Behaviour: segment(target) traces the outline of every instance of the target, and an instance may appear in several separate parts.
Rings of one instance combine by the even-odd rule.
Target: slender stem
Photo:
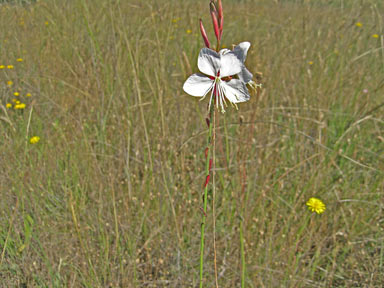
[[[220,49],[220,41],[219,40],[217,42],[216,49],[217,53]]]
[[[212,140],[212,132],[213,128],[212,115],[214,112],[214,105],[211,105],[208,113],[209,130],[207,138],[206,159],[205,183],[204,188],[204,196],[203,211],[201,229],[201,234],[200,257],[200,286],[198,287],[202,288],[203,286],[203,277],[204,243],[204,236],[207,212],[208,185],[210,174],[210,167]]]
[[[241,219],[240,226],[240,239],[241,257],[241,268],[242,266],[241,273],[241,288],[244,288],[245,286],[245,274],[246,270],[245,255],[244,246],[243,229],[243,219]]]
[[[214,256],[214,270],[215,278],[216,288],[219,288],[218,283],[217,262],[216,240],[216,229],[215,208],[215,203],[216,191],[215,186],[216,188],[215,181],[215,174],[213,171],[212,176],[213,191],[212,196],[212,204],[213,232],[213,236]],[[215,167],[215,161],[216,141],[216,135],[215,131],[216,125],[216,112],[214,112],[213,119],[213,145],[212,143],[213,149],[212,154],[213,164],[212,166],[214,171]]]

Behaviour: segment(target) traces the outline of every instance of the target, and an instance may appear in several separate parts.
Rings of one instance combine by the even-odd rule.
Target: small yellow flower
[[[5,67],[5,65],[0,65],[0,69],[4,69]]]
[[[13,102],[15,103],[19,101],[16,99],[12,99],[12,103]]]
[[[186,32],[187,34],[191,34],[192,32],[192,30],[191,29],[187,29]]]
[[[373,34],[372,37],[377,39],[378,37],[379,39],[379,35],[377,34]]]
[[[14,96],[19,96],[21,94],[18,92],[14,92],[14,94],[13,92]]]
[[[14,101],[16,104],[19,104],[22,103],[18,100]]]
[[[7,65],[8,70],[9,69],[13,69],[15,67],[12,65]]]
[[[362,27],[362,23],[361,22],[357,22],[355,25],[358,27]]]
[[[313,61],[309,61],[308,63],[309,65],[313,65],[315,63]]]
[[[176,18],[171,20],[173,21],[171,22],[176,23],[180,20],[182,19],[180,18]]]
[[[39,142],[40,141],[40,137],[38,136],[34,136],[30,138],[30,142],[31,144],[35,144]]]
[[[27,97],[31,97],[32,96],[31,93],[27,93],[26,96]]]
[[[6,108],[11,108],[12,106],[12,104],[11,103],[7,103],[6,106]]]
[[[22,62],[24,60],[21,58],[16,59],[17,62]]]
[[[15,105],[14,108],[15,109],[20,110],[25,109],[26,105],[25,103],[19,103]]]
[[[7,80],[7,85],[10,86],[14,85],[13,84],[13,82],[9,80],[8,82]]]
[[[49,24],[49,22],[47,21],[45,21],[45,25],[48,26]]]
[[[311,197],[306,203],[306,204],[311,212],[315,212],[318,214],[320,214],[324,212],[326,208],[325,204],[319,199],[317,198]]]

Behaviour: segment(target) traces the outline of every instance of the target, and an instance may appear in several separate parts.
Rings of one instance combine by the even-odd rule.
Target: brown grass
[[[1,91],[0,112],[0,247],[2,252],[0,270],[1,287],[197,287],[198,275],[202,185],[204,181],[205,115],[207,106],[182,92],[182,84],[190,73],[197,72],[196,59],[203,42],[198,33],[198,18],[202,17],[212,39],[207,1],[104,1],[75,0],[71,1],[40,1],[31,5],[0,4],[0,64],[13,64],[16,68],[0,70]],[[240,287],[241,269],[239,228],[242,220],[246,263],[246,287],[380,287],[384,281],[383,194],[384,147],[383,90],[383,6],[380,1],[260,1],[223,1],[225,20],[223,44],[229,47],[244,40],[252,42],[246,65],[253,72],[262,71],[264,88],[238,111],[230,109],[219,118],[216,172],[216,239],[220,287]],[[208,216],[205,267],[206,287],[214,286],[212,218]],[[328,205],[323,215],[311,215],[304,204],[312,195],[321,199]],[[27,105],[25,111],[4,108],[18,89]],[[39,144],[31,145],[28,138],[37,135],[41,137]],[[8,80],[15,82],[11,88],[5,87]]]

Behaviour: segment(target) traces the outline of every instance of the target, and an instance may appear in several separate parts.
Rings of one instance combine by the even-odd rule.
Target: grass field
[[[182,85],[190,74],[198,71],[196,64],[198,52],[204,45],[198,30],[198,18],[202,18],[213,42],[208,1],[140,0],[48,0],[40,1],[0,2],[0,66],[0,127],[0,287],[194,287],[198,285],[201,212],[204,177],[204,154],[207,130],[205,123],[207,105],[182,92]],[[246,287],[381,287],[384,282],[384,51],[383,2],[374,0],[322,1],[223,0],[225,18],[222,44],[229,48],[242,41],[252,42],[246,64],[251,73],[262,72],[263,88],[259,94],[253,93],[250,102],[239,105],[239,111],[229,108],[225,114],[218,114],[215,179],[216,195],[215,204],[217,264],[220,287],[239,287],[244,274]],[[204,273],[206,287],[214,287],[212,198],[210,193],[207,223]],[[328,208],[320,215],[310,213],[305,204],[310,197],[321,198]],[[241,261],[241,237],[246,261]],[[37,143],[29,143],[32,136],[41,137]]]

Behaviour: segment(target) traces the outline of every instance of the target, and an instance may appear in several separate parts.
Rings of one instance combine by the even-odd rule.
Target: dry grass
[[[198,32],[198,18],[202,17],[209,29],[207,1],[104,1],[88,0],[51,1],[28,4],[0,4],[0,64],[13,64],[16,68],[0,70],[1,91],[0,112],[0,209],[1,287],[196,287],[198,275],[202,185],[204,181],[205,105],[184,94],[181,87],[187,76],[196,69],[196,57],[203,44]],[[216,156],[216,219],[219,279],[220,287],[240,287],[241,270],[239,221],[243,220],[246,264],[246,287],[380,287],[384,281],[383,194],[384,148],[383,89],[383,38],[374,39],[373,34],[383,35],[383,6],[380,1],[248,1],[223,0],[225,12],[224,44],[228,47],[245,40],[253,43],[246,63],[252,72],[263,71],[264,88],[259,96],[254,95],[249,103],[241,105],[239,112],[230,109],[220,118]],[[208,216],[205,271],[207,287],[213,286],[212,218]],[[304,205],[311,196],[320,197],[328,206],[323,215],[311,215]],[[28,105],[23,112],[5,108],[15,90],[20,90],[22,100]],[[39,143],[31,145],[28,140],[35,135],[42,137]],[[7,80],[15,82],[10,89],[6,85]],[[21,56],[25,61],[15,62]]]

